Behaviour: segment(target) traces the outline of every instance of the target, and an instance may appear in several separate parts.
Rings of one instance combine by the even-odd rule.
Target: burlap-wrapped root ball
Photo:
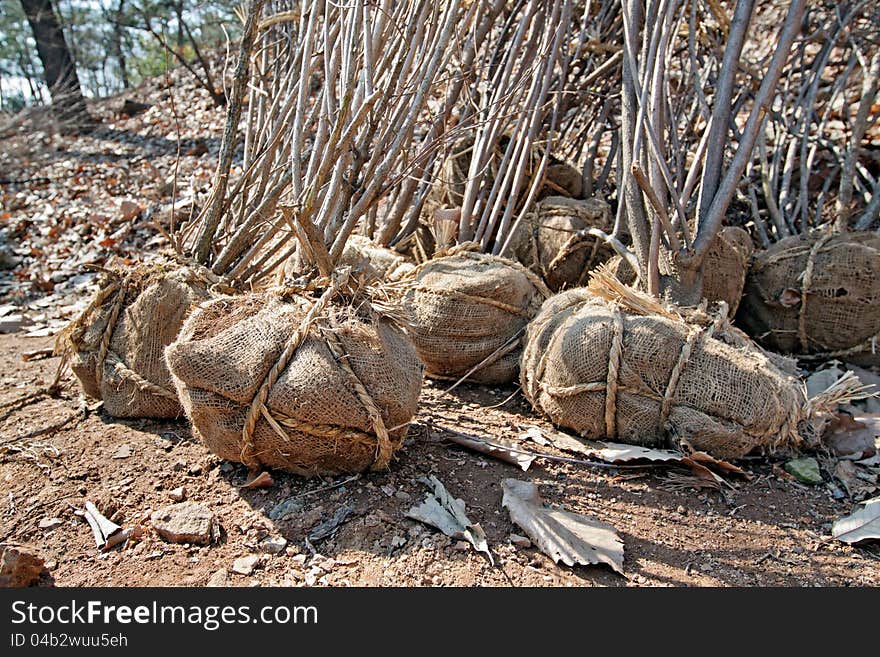
[[[340,266],[358,267],[364,260],[368,261],[365,271],[367,280],[383,280],[392,282],[400,279],[412,271],[416,266],[406,261],[404,257],[391,249],[376,244],[364,236],[352,235],[348,240],[339,262]]]
[[[164,348],[174,340],[191,308],[209,297],[207,276],[193,268],[168,263],[137,266],[127,273],[108,272],[101,280],[101,288],[84,312],[60,334],[56,344],[57,350],[68,355],[73,372],[77,376],[86,395],[103,400],[105,412],[114,417],[170,418],[180,416],[182,412],[164,357]]]
[[[758,448],[796,442],[804,401],[800,388],[742,334],[731,328],[726,317],[689,322],[670,312],[645,314],[595,296],[588,287],[563,292],[549,300],[528,327],[521,368],[522,390],[536,410],[547,416],[553,423],[591,439],[602,438],[650,447],[676,447],[684,440],[694,448],[723,459],[738,458]]]
[[[166,358],[188,418],[205,446],[222,458],[242,462],[251,467],[270,466],[306,476],[352,473],[387,467],[394,452],[399,449],[418,404],[423,368],[411,343],[395,322],[377,312],[362,298],[349,305],[330,300],[333,287],[318,300],[297,295],[283,298],[270,294],[220,298],[201,305],[187,321],[177,341],[166,349]]]
[[[427,262],[417,269],[405,294],[404,304],[411,317],[411,337],[429,375],[436,378],[458,379],[480,364],[485,363],[468,377],[472,381],[491,384],[507,383],[515,379],[517,373],[522,331],[527,322],[535,315],[550,292],[538,277],[518,263],[502,258],[473,251],[471,245],[465,244],[450,250],[448,255]]]
[[[880,235],[870,232],[854,232],[836,235],[793,236],[780,241],[753,259],[737,321],[754,338],[768,348],[787,353],[824,358],[841,358],[851,362],[874,365],[880,364]]]
[[[721,230],[711,244],[704,260],[702,296],[710,302],[727,302],[730,317],[734,316],[742,298],[745,281],[749,270],[749,263],[754,250],[754,245],[748,233],[740,227],[728,226]],[[634,285],[636,278],[636,274],[626,261],[619,256],[615,256],[608,261],[610,269],[620,281],[627,285]]]
[[[614,250],[600,237],[580,233],[592,227],[607,233],[611,231],[612,221],[610,206],[604,201],[597,199],[580,200],[556,196],[551,196],[537,203],[532,211],[525,215],[512,236],[508,250],[516,259],[543,277],[548,287],[554,291],[581,285],[592,268],[614,256]]]

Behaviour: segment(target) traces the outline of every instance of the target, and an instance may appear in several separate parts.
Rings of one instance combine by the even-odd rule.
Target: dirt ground
[[[61,395],[11,403],[52,381],[58,358],[22,361],[22,353],[48,346],[49,339],[0,335],[0,539],[32,544],[51,567],[44,586],[203,586],[209,583],[240,586],[877,586],[880,582],[876,545],[856,549],[828,539],[831,521],[852,511],[850,501],[834,501],[825,487],[810,488],[789,480],[772,460],[760,457],[740,463],[753,476],[722,495],[713,490],[674,489],[667,468],[600,470],[581,465],[538,460],[526,471],[443,442],[438,425],[483,436],[516,437],[531,427],[551,428],[533,415],[515,388],[461,387],[448,394],[440,383],[426,382],[420,410],[403,450],[387,472],[324,481],[271,472],[276,484],[268,489],[242,490],[247,474],[243,466],[220,461],[193,439],[185,421],[116,421],[99,410],[82,413],[77,382],[68,374]],[[605,566],[559,567],[533,547],[515,547],[508,537],[516,530],[501,503],[501,481],[508,476],[537,482],[547,503],[598,517],[616,528],[625,544],[624,577]],[[495,565],[466,545],[405,517],[406,510],[424,498],[427,488],[417,479],[432,473],[466,503],[469,516],[486,530]],[[215,513],[221,528],[220,538],[208,547],[167,543],[150,528],[150,513],[172,502],[169,492],[183,486],[187,499],[204,504]],[[97,550],[88,524],[76,513],[88,498],[121,526],[143,525],[142,539],[105,553]],[[307,539],[310,531],[345,506],[353,510],[334,535],[311,544]],[[260,553],[260,563],[249,577],[230,572],[236,558]],[[268,535],[289,541],[280,555],[262,554],[257,543]],[[40,529],[40,520],[60,518],[58,527]],[[288,514],[278,519],[277,506],[287,500]]]

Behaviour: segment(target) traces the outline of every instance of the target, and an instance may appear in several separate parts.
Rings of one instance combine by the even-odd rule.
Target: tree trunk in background
[[[21,4],[33,32],[39,56],[43,66],[45,80],[52,98],[52,112],[66,128],[80,129],[92,125],[92,120],[87,111],[73,59],[55,10],[52,0],[21,0]]]
[[[112,44],[119,71],[120,78],[122,83],[123,89],[129,89],[131,85],[127,70],[127,64],[123,46],[123,38],[125,33],[124,16],[125,0],[119,0],[117,8],[115,12],[115,25]]]
[[[184,44],[185,44],[184,35],[184,25],[183,21],[184,5],[183,0],[180,0],[175,3],[174,9],[177,21],[177,28],[176,45],[179,53],[183,54]]]

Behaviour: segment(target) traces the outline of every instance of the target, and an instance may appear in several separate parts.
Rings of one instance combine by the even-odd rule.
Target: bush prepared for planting
[[[399,449],[418,404],[423,368],[412,345],[396,322],[375,310],[366,299],[333,299],[339,288],[334,284],[318,299],[298,294],[284,296],[268,293],[219,298],[201,305],[187,321],[177,341],[166,349],[167,362],[185,411],[202,442],[218,456],[254,467],[271,466],[305,476],[351,473],[388,467],[393,453]]]
[[[746,284],[744,296],[737,320],[755,339],[768,348],[787,353],[824,358],[844,358],[850,361],[871,364],[880,364],[880,299],[880,235],[869,232],[855,232],[836,235],[807,235],[787,238],[755,256]]]
[[[599,283],[562,293],[548,300],[528,327],[520,377],[524,393],[535,408],[557,424],[588,438],[603,438],[647,446],[676,446],[682,442],[720,458],[738,458],[758,448],[769,448],[798,440],[798,424],[803,417],[804,393],[762,351],[728,323],[727,316],[712,317],[696,312],[686,320],[645,296],[631,291],[623,293],[638,303],[610,301],[597,293]]]
[[[723,301],[728,305],[730,317],[735,314],[742,298],[744,286],[754,248],[751,238],[743,228],[729,226],[722,229],[713,241],[704,259],[702,297],[711,302]],[[618,256],[609,259],[609,266],[619,280],[627,285],[634,285],[636,278],[636,274],[626,261]]]
[[[601,237],[585,233],[592,227],[607,233],[611,231],[612,221],[610,206],[605,202],[598,199],[581,200],[551,195],[536,204],[533,211],[527,214],[514,232],[509,250],[517,260],[541,276],[552,291],[575,287],[584,283],[590,270],[613,256],[615,252]]]
[[[518,263],[502,258],[473,251],[473,245],[465,244],[454,248],[446,255],[421,265],[411,277],[403,300],[412,325],[410,334],[428,375],[438,378],[458,379],[480,365],[468,378],[473,381],[492,384],[506,383],[516,378],[523,329],[550,293],[538,277]]]
[[[100,289],[84,312],[72,322],[58,338],[55,349],[67,355],[73,371],[87,396],[102,399],[107,414],[119,417],[170,418],[183,414],[164,359],[164,348],[174,340],[191,308],[209,297],[207,276],[195,268],[183,267],[169,262],[138,266],[126,273],[109,271],[102,277]]]

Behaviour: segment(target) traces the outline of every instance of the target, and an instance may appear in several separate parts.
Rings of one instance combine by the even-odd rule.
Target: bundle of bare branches
[[[768,113],[759,136],[758,150],[752,163],[748,196],[756,233],[767,250],[757,254],[749,276],[743,305],[738,320],[756,339],[770,348],[814,359],[834,357],[869,363],[880,362],[876,343],[880,333],[880,315],[871,309],[880,301],[880,245],[874,232],[880,213],[880,165],[876,152],[880,135],[878,93],[880,86],[880,11],[874,2],[813,3],[805,17],[801,39],[787,68],[776,111]]]
[[[259,17],[260,0],[252,0],[211,200],[197,220],[178,231],[178,247],[240,289],[268,288],[202,304],[166,355],[187,416],[206,445],[221,456],[256,466],[278,466],[307,476],[387,467],[416,409],[423,368],[403,331],[404,321],[367,285],[381,276],[402,276],[407,269],[393,253],[363,241],[397,210],[413,205],[417,187],[410,183],[439,147],[445,134],[428,103],[442,92],[441,74],[449,68],[457,41],[477,23],[479,3],[414,1],[340,4],[319,0],[292,4],[272,3],[266,17]],[[243,156],[239,165],[233,158],[244,91],[249,91],[243,129]],[[286,285],[268,289],[273,279]]]

